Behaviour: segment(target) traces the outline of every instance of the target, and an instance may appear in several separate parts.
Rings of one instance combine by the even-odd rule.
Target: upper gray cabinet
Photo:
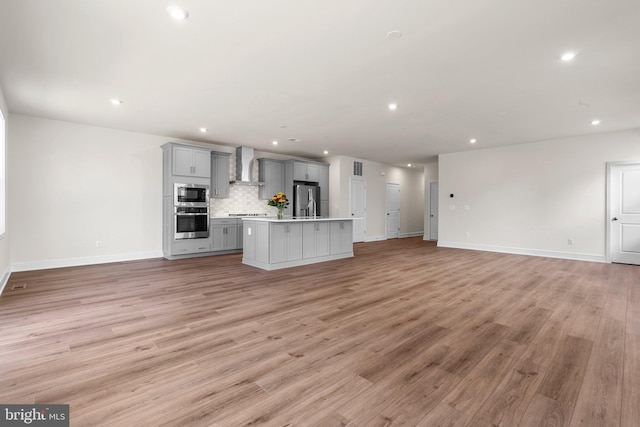
[[[210,196],[212,198],[225,198],[229,197],[229,177],[230,157],[230,153],[211,152],[210,157],[211,173]]]
[[[328,201],[329,197],[329,164],[322,165],[318,165],[319,169],[319,178],[318,182],[320,187],[320,199]]]
[[[211,173],[210,166],[210,150],[202,148],[187,146],[183,145],[171,144],[172,154],[172,173],[173,175],[209,178]]]
[[[296,160],[288,160],[284,162],[284,182],[285,194],[293,191],[294,181],[300,181],[317,183],[320,188],[320,215],[324,217],[329,217],[329,171],[330,163]],[[290,205],[285,211],[285,215],[289,216],[293,213]]]
[[[279,192],[286,193],[284,182],[284,161],[262,158],[258,159],[259,165],[259,181],[265,183],[265,185],[259,187],[259,198],[268,200],[274,195]]]
[[[319,182],[320,176],[320,168],[318,164],[306,162],[298,161],[293,161],[293,179],[296,181]]]

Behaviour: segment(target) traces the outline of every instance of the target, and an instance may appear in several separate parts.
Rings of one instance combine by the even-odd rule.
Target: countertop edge
[[[241,218],[244,221],[250,221],[273,222],[277,222],[281,223],[288,222],[311,222],[334,221],[352,221],[354,218],[336,218],[332,217],[324,218],[288,218],[278,219],[275,217],[258,217],[260,218],[252,217],[245,217]]]

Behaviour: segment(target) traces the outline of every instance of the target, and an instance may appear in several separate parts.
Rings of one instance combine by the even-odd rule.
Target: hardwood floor
[[[640,419],[640,266],[615,265],[440,248],[419,238],[355,244],[355,258],[270,272],[242,265],[240,254],[175,261],[155,260],[17,273],[13,273],[0,303],[0,403],[70,403],[72,426],[234,426],[257,425],[290,426],[637,426]]]

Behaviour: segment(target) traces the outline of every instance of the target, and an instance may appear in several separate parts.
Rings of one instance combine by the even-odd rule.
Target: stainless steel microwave
[[[201,184],[186,184],[174,183],[174,205],[179,206],[209,206],[209,186]]]

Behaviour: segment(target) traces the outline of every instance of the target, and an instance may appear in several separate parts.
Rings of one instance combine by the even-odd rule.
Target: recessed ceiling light
[[[111,99],[110,102],[114,105],[120,105],[124,102],[122,100],[116,99]]]
[[[401,31],[395,30],[391,30],[393,31],[389,31],[386,35],[387,38],[391,40],[401,38],[403,34]]]
[[[284,124],[282,124],[278,127],[282,128],[286,128],[288,126]]]
[[[187,11],[183,8],[175,5],[167,6],[167,10],[171,17],[172,17],[177,20],[182,20],[186,19],[189,15]]]
[[[273,140],[272,143],[274,145],[278,145],[278,141],[277,140]]]
[[[471,138],[469,142],[472,144],[476,143],[477,141],[477,140],[473,138],[472,140]]]
[[[412,167],[412,164],[410,163],[406,165],[408,166],[406,167]]]
[[[208,129],[204,127],[200,127],[202,128],[199,128],[200,132],[204,133],[208,132]]]
[[[324,152],[322,152],[326,155],[330,153],[329,152],[328,150],[324,150]]]
[[[602,122],[601,121],[597,119],[591,121],[591,125],[597,126],[598,125]]]
[[[561,55],[560,59],[565,62],[567,62],[571,61],[575,58],[577,54],[574,52],[565,52],[565,53]]]
[[[392,103],[388,104],[388,109],[394,111],[392,110],[397,110],[398,106],[396,103]]]

